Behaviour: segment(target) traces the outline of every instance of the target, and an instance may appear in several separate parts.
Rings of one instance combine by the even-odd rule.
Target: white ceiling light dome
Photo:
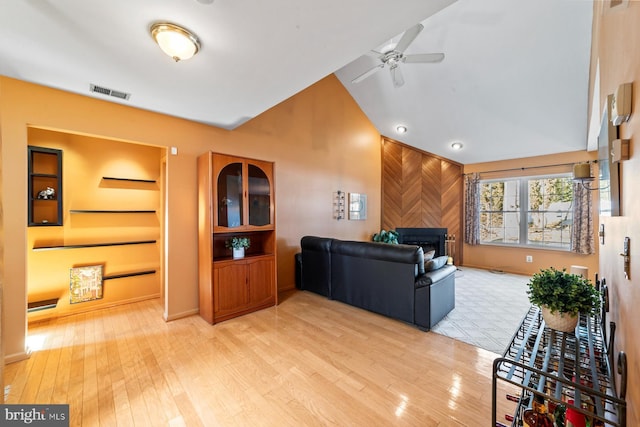
[[[150,28],[150,33],[163,52],[169,56],[177,62],[191,58],[199,51],[200,47],[199,39],[193,33],[178,25],[166,22],[155,22]]]

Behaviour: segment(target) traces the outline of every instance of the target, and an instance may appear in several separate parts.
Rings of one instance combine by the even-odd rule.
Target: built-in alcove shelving
[[[151,244],[155,244],[157,240],[143,240],[141,241],[115,242],[105,243],[82,244],[68,245],[42,246],[34,246],[32,251],[57,250],[69,249],[90,248],[96,247],[119,246],[128,245]]]
[[[135,182],[150,183],[156,183],[156,180],[140,179],[128,178],[108,177],[105,176],[101,178],[104,180],[117,181]]]
[[[68,212],[75,214],[139,214],[156,213],[156,210],[79,210],[75,209]]]
[[[103,276],[103,280],[107,280],[118,279],[122,278],[139,276],[146,275],[155,274],[157,270],[147,270],[143,271],[118,274],[116,274],[107,276]]]
[[[30,322],[158,297],[162,294],[162,247],[165,218],[163,214],[163,148],[93,136],[28,127],[28,193],[27,266],[27,296],[25,306]],[[102,267],[98,280],[98,269],[86,269],[86,280],[78,291],[76,284],[76,267]],[[87,297],[75,298],[79,292]],[[56,225],[60,228],[43,227]]]

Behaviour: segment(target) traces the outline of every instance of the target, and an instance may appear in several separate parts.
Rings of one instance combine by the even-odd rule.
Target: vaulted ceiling
[[[464,164],[586,149],[587,134],[589,61],[593,2],[569,0],[322,0],[117,0],[98,2],[82,0],[25,0],[4,2],[0,15],[0,74],[106,100],[233,129],[330,74],[335,73],[381,134]],[[382,69],[357,84],[352,79],[381,62],[368,51],[392,49],[405,31],[419,22],[425,28],[407,48],[405,54],[444,52],[444,61],[435,64],[399,63],[405,84],[394,88],[388,69]],[[176,22],[197,34],[203,44],[200,52],[190,60],[175,63],[161,52],[149,35],[149,26],[156,21]],[[89,92],[92,84],[131,94],[128,101]],[[409,129],[404,135],[394,132],[400,123]],[[455,152],[450,145],[459,140],[464,149]]]

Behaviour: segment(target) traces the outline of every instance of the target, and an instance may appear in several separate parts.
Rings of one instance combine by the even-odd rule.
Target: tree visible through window
[[[571,177],[567,175],[499,180],[486,180],[480,182],[480,242],[486,244],[500,244],[529,245],[569,250],[571,241],[573,191]]]

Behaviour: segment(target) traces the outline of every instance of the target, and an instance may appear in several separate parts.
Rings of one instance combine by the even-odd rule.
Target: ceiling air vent
[[[101,94],[115,97],[121,99],[128,100],[132,94],[124,92],[111,89],[91,84],[90,83],[90,92],[97,93]]]

